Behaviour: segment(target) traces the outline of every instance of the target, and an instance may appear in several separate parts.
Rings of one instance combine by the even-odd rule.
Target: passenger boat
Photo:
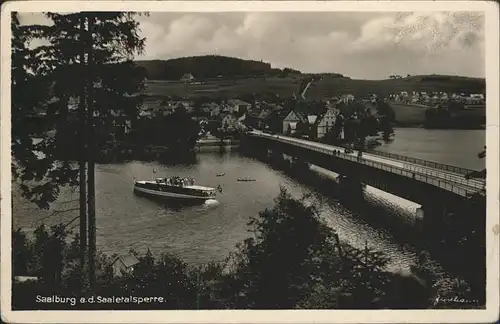
[[[204,202],[209,199],[214,199],[216,196],[216,191],[222,191],[220,186],[217,188],[195,185],[194,183],[194,179],[183,178],[179,177],[172,177],[168,178],[156,178],[155,180],[147,181],[142,180],[135,181],[134,188],[134,192],[137,194],[144,194],[155,197],[160,198],[187,200]]]

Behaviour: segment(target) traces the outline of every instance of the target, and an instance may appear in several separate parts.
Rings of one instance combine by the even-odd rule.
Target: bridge
[[[247,133],[252,138],[258,141],[258,148],[264,148],[296,157],[365,184],[415,202],[421,205],[426,214],[438,211],[441,215],[453,210],[462,208],[470,198],[474,197],[485,204],[485,189],[486,181],[482,179],[466,179],[465,175],[474,171],[467,169],[395,154],[380,152],[363,152],[362,157],[358,159],[357,152],[345,153],[344,148],[282,135],[270,134],[255,130]]]

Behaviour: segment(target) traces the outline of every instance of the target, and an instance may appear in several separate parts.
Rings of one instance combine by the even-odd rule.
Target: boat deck
[[[190,185],[188,186],[183,186],[182,188],[204,191],[212,191],[216,190],[215,188],[203,186],[195,185]],[[157,182],[155,181],[150,181],[140,180],[135,182],[138,184],[157,184]]]

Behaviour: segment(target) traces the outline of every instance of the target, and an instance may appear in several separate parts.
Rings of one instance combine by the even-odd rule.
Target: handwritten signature
[[[445,297],[437,296],[435,300],[434,301],[434,305],[441,304],[455,303],[464,304],[478,304],[478,300],[470,300],[456,296],[452,297]]]

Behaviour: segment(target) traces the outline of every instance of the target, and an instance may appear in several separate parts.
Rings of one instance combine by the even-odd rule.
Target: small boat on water
[[[172,177],[168,178],[156,178],[155,180],[147,181],[143,180],[139,181],[135,181],[134,188],[134,192],[137,194],[143,194],[158,198],[162,198],[183,200],[198,201],[203,202],[209,199],[214,199],[216,195],[216,191],[222,192],[221,186],[217,188],[195,185],[194,183],[194,179],[183,178],[179,177]]]
[[[217,177],[221,177],[225,175],[225,173],[217,173],[216,177],[217,175]]]
[[[256,179],[246,177],[244,178],[238,178],[237,181],[246,182],[252,181],[256,181]]]

